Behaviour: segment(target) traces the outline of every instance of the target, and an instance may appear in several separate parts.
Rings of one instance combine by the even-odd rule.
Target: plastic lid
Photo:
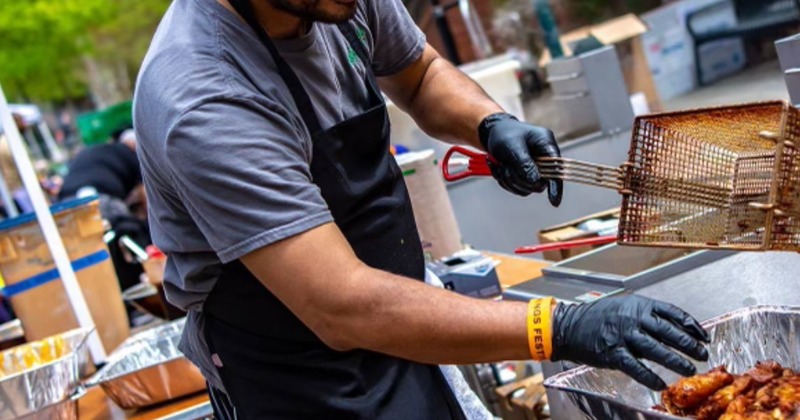
[[[50,209],[51,213],[55,215],[62,212],[74,209],[92,202],[99,199],[97,196],[89,196],[83,198],[64,201],[51,206]],[[6,219],[0,223],[0,232],[12,229],[37,220],[35,213],[31,212],[19,216],[15,218]]]

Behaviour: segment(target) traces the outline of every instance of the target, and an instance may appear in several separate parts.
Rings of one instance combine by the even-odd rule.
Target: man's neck
[[[257,20],[267,32],[272,39],[287,39],[300,37],[306,33],[306,24],[302,19],[272,6],[271,1],[259,1],[251,2]],[[227,9],[238,16],[238,14],[228,0],[216,0]]]

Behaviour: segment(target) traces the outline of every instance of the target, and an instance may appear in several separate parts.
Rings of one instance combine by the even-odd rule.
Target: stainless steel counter
[[[741,307],[759,304],[800,305],[800,253],[740,253],[725,259],[693,269],[671,278],[636,291],[636,294],[666,301],[681,307],[702,321]]]

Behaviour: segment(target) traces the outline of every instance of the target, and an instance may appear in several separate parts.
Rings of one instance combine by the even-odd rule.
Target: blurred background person
[[[70,163],[68,172],[58,195],[60,201],[97,195],[100,203],[100,211],[104,219],[108,221],[115,234],[108,246],[123,290],[138,284],[143,271],[141,266],[119,241],[122,237],[127,236],[143,248],[151,244],[149,230],[146,219],[146,202],[139,163],[136,153],[136,138],[133,129],[124,129],[112,143],[90,146],[81,150]]]
[[[125,130],[119,136],[116,142],[88,147],[80,151],[70,163],[68,172],[64,179],[59,195],[60,200],[86,195],[91,191],[106,199],[106,206],[114,206],[125,203],[129,196],[141,183],[141,174],[136,153],[136,139],[133,130]]]

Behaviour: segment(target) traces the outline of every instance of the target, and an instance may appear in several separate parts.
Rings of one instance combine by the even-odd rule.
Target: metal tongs
[[[624,167],[615,167],[566,158],[539,158],[535,160],[542,178],[555,179],[618,190],[622,194],[626,193],[624,186]],[[495,158],[485,153],[459,146],[454,146],[448,150],[443,159],[442,169],[445,180],[452,182],[475,176],[491,176],[490,164],[497,164]],[[457,153],[469,159],[465,170],[457,173],[451,172],[451,160]]]
[[[543,178],[558,179],[589,185],[614,189],[624,193],[623,185],[624,179],[623,169],[565,158],[540,158],[535,161]],[[464,179],[474,176],[491,176],[490,164],[498,163],[492,156],[465,147],[455,146],[448,150],[443,159],[442,169],[445,180],[450,182]],[[518,254],[526,254],[560,250],[584,246],[592,246],[609,244],[617,240],[617,236],[601,236],[537,245],[519,247],[514,252]],[[451,160],[456,153],[468,158],[466,169],[456,173],[451,172]]]

